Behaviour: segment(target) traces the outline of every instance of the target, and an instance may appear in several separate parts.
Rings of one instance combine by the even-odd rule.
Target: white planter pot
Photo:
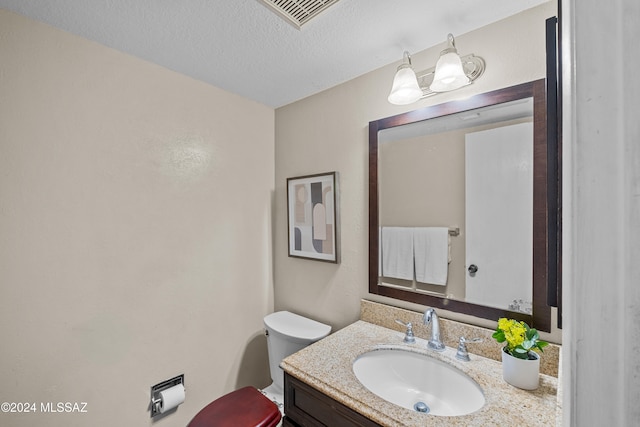
[[[503,379],[508,383],[516,387],[527,390],[533,390],[538,388],[539,382],[540,357],[536,352],[530,352],[529,354],[536,358],[534,360],[520,359],[512,356],[502,350]]]

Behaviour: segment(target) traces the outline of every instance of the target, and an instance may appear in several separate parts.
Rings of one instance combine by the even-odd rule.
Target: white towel
[[[449,253],[449,232],[447,227],[419,227],[413,229],[414,243],[416,281],[424,283],[446,286],[448,273]]]
[[[407,280],[413,280],[414,276],[413,237],[413,229],[408,227],[382,227],[382,276],[402,279]]]

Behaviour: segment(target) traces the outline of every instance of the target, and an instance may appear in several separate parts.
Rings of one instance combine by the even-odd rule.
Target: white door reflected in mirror
[[[532,300],[532,279],[533,179],[533,124],[528,122],[465,134],[465,179],[466,263],[468,274],[466,280],[466,300],[478,304],[509,308],[531,314]]]

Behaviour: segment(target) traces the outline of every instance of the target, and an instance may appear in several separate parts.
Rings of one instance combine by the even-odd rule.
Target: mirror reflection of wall
[[[529,98],[384,130],[379,133],[378,164],[379,224],[382,229],[386,227],[442,227],[460,230],[459,235],[450,237],[448,273],[445,286],[422,282],[413,275],[411,280],[386,275],[381,269],[380,285],[427,293],[489,306],[530,313],[532,297],[531,263],[532,227],[533,100]],[[495,182],[489,182],[487,171],[493,172]],[[509,136],[501,144],[499,136],[506,132]],[[469,178],[469,172],[477,173],[482,178]],[[478,267],[475,275],[469,272],[471,265]],[[521,137],[510,134],[524,130],[525,134]]]

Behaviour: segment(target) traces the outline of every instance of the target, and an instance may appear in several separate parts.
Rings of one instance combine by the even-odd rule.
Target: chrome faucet
[[[439,322],[438,316],[435,309],[431,308],[426,310],[423,316],[423,321],[425,325],[429,325],[431,322],[431,337],[428,343],[427,348],[437,351],[444,351],[445,346],[440,339]]]
[[[396,322],[406,327],[405,338],[404,336],[403,342],[410,344],[412,344],[416,342],[414,334],[412,328],[412,323],[410,322],[406,323],[400,320],[396,320]]]
[[[465,361],[470,361],[469,354],[466,345],[468,343],[475,343],[484,341],[480,338],[467,339],[464,337],[459,337],[459,343],[456,355],[456,358]]]

